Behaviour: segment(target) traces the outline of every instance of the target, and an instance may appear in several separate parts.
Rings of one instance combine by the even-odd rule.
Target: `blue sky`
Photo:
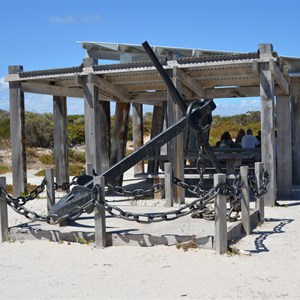
[[[234,1],[220,0],[182,0],[138,0],[134,1],[96,0],[0,0],[1,51],[0,66],[0,109],[9,110],[8,87],[4,80],[9,65],[23,65],[25,71],[40,69],[75,66],[81,64],[85,52],[76,41],[87,41],[140,44],[147,40],[148,44],[189,48],[249,52],[257,51],[259,43],[272,43],[275,49],[280,55],[300,57],[300,39],[299,22],[300,0],[239,0]],[[259,98],[245,98],[244,99],[218,100],[216,114],[229,115],[260,109]],[[52,102],[49,96],[26,94],[25,109],[37,112],[52,112]],[[68,99],[68,114],[83,113],[83,99]]]

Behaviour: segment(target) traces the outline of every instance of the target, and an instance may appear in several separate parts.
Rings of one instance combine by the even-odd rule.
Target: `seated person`
[[[235,148],[239,146],[233,141],[229,132],[230,131],[225,131],[222,135],[220,141],[216,143],[216,146],[220,148]]]
[[[256,137],[252,135],[252,131],[251,129],[247,129],[247,134],[243,137],[241,142],[242,148],[254,148],[256,147],[260,144]]]

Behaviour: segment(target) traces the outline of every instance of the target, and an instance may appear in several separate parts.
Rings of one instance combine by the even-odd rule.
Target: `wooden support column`
[[[111,167],[125,157],[126,153],[126,149],[128,130],[129,115],[130,107],[130,103],[124,103],[118,102],[116,105],[115,122],[115,126],[113,135],[113,139],[111,151],[111,157],[110,161]],[[113,184],[122,186],[123,174],[119,174],[121,175],[113,182]]]
[[[25,136],[25,115],[24,94],[21,88],[21,82],[9,82],[10,96],[10,128],[11,138],[12,160],[13,186],[13,193],[15,197],[19,196],[23,192],[27,192],[27,178],[26,159]],[[9,66],[9,74],[14,74],[18,73],[23,72],[23,66]]]
[[[243,229],[247,236],[251,234],[251,230],[250,209],[250,203],[249,190],[248,177],[248,173],[249,167],[247,166],[241,166],[240,169],[241,178],[243,182],[242,188],[241,189],[242,195],[241,204],[242,224]]]
[[[52,169],[46,169],[45,171],[46,185],[47,203],[47,213],[49,213],[49,212],[55,204],[55,196],[54,177],[54,170]]]
[[[106,227],[105,210],[101,207],[95,206],[94,210],[95,222],[95,242],[96,248],[100,249],[105,247],[106,245]],[[99,190],[100,194],[97,194],[97,200],[103,202],[105,201],[105,178],[102,176],[98,176],[94,177],[94,185],[99,185]]]
[[[97,76],[93,74],[93,65],[97,64],[97,60],[87,58],[83,60],[83,64],[86,71],[90,70],[91,72],[83,80],[83,87],[85,103],[84,107],[85,109],[85,131],[86,153],[86,163],[93,163],[93,168],[97,174],[99,174],[105,171],[109,168],[109,151],[110,143],[109,139],[110,121],[110,104],[105,102],[99,101],[99,84],[97,80]]]
[[[6,201],[1,199],[0,202],[0,243],[2,243],[6,241],[8,241],[9,230],[8,223],[8,213],[7,206],[8,206]],[[1,188],[6,191],[6,177],[0,177],[0,188]]]
[[[110,151],[111,146],[110,135],[110,130],[111,126],[110,121],[110,102],[108,101],[101,101],[99,102],[100,108],[100,151],[101,155],[100,168],[101,172],[105,171],[109,169]]]
[[[100,106],[98,98],[98,88],[92,84],[88,82],[87,77],[85,77],[83,81],[84,81],[83,89],[84,91],[84,99],[85,121],[85,132],[86,154],[86,163],[93,163],[93,168],[97,174],[101,174],[101,163],[100,140]]]
[[[172,207],[173,205],[173,172],[172,163],[166,163],[164,164],[165,182],[165,201],[166,199],[165,206],[168,207]]]
[[[261,127],[262,137],[261,141],[262,157],[262,161],[264,164],[265,169],[269,172],[270,177],[270,181],[267,194],[265,196],[265,205],[271,206],[275,204],[276,200],[276,175],[275,142],[275,133],[274,110],[274,79],[269,68],[269,62],[260,63],[260,87],[261,109]],[[260,44],[259,47],[260,57],[265,60],[268,60],[272,58],[272,54],[273,48],[271,44]]]
[[[291,114],[290,99],[287,95],[283,97],[276,97],[277,133],[277,140],[276,138],[277,146],[277,178],[278,198],[290,198],[292,191],[292,148],[291,125]]]
[[[54,153],[55,157],[56,177],[56,184],[61,185],[65,182],[69,182],[69,173],[68,150],[68,143],[67,120],[67,101],[66,97],[53,96],[53,110],[54,132]]]
[[[226,196],[221,194],[220,194],[216,196],[215,201],[215,236],[214,243],[215,249],[218,254],[224,254],[227,250],[228,244],[227,225],[226,202]],[[226,182],[226,175],[224,174],[214,174],[214,186]]]
[[[143,144],[143,104],[133,103],[132,108],[132,117],[133,137],[133,146],[134,150],[136,150],[140,148]],[[134,166],[134,174],[143,173],[144,171],[144,163],[145,162],[141,161]]]
[[[262,195],[258,197],[257,196],[255,208],[259,211],[259,222],[262,223],[264,222],[264,195]],[[263,163],[261,162],[256,162],[255,165],[255,175],[257,179],[258,190],[259,188],[259,191],[261,187],[263,182],[262,173],[263,175]]]
[[[165,115],[165,105],[161,106],[154,106],[153,109],[152,123],[151,134],[151,139],[158,135],[158,134],[162,132]],[[148,173],[158,173],[159,167],[159,160],[152,160],[148,161]],[[160,149],[157,150],[153,152],[153,156],[157,156],[160,155]]]
[[[180,180],[184,180],[184,137],[183,132],[176,137],[171,140],[168,144],[168,154],[169,160],[172,164],[174,169],[174,176],[180,179]],[[178,121],[183,117],[183,113],[178,105],[174,102],[170,93],[168,91],[167,96],[167,126],[169,127]],[[174,185],[174,202],[176,203],[183,204],[185,201],[185,191],[180,187]],[[173,77],[172,79],[175,86],[180,94],[182,89],[181,83],[176,77],[177,68],[175,66],[173,69]]]
[[[292,123],[291,127],[292,135],[292,178],[293,184],[300,185],[300,78],[296,77],[291,79],[291,103]]]

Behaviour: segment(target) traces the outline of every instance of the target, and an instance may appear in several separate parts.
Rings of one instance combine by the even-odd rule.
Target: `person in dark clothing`
[[[216,147],[223,148],[236,148],[237,146],[237,144],[233,141],[229,132],[230,131],[225,131],[222,135],[220,141],[216,143]]]
[[[244,129],[240,129],[235,140],[235,143],[241,145],[241,141],[243,136],[245,135],[245,131]]]

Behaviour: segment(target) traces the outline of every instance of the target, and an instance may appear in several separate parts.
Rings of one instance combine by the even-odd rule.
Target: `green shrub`
[[[54,141],[54,130],[53,125],[52,114],[39,114],[31,112],[25,112],[25,133],[26,145],[30,147],[40,147],[47,148],[53,145]]]
[[[84,124],[69,124],[68,127],[68,140],[72,145],[81,144],[85,142],[85,129]]]
[[[0,174],[4,174],[11,171],[11,168],[7,166],[1,165],[0,166]]]
[[[76,176],[80,174],[85,168],[84,165],[80,164],[70,164],[69,167],[69,176]]]
[[[83,151],[78,151],[71,149],[69,149],[69,161],[72,163],[81,163],[85,164],[86,160],[86,153],[85,151],[81,152]]]
[[[45,165],[53,165],[55,163],[55,159],[53,154],[43,154],[38,157],[39,161],[43,163]]]

